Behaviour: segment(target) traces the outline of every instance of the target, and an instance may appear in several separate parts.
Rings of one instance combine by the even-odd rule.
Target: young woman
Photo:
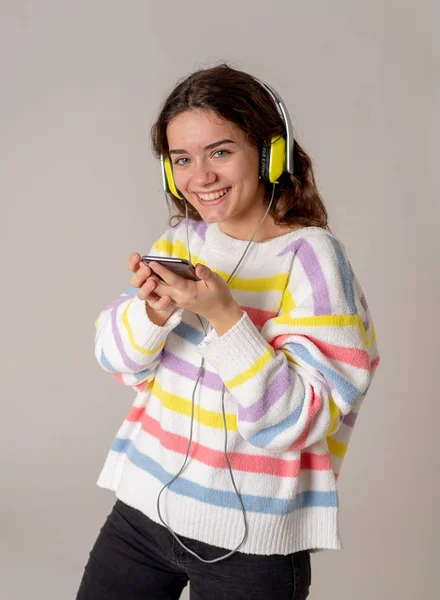
[[[96,356],[103,369],[137,391],[134,403],[113,443],[97,484],[116,492],[117,500],[92,549],[77,599],[177,599],[189,580],[191,599],[302,599],[308,597],[311,580],[310,552],[339,548],[337,480],[353,426],[379,360],[371,314],[343,246],[328,229],[326,211],[316,187],[310,159],[294,138],[287,111],[274,90],[245,73],[221,65],[196,72],[178,84],[167,99],[152,130],[154,151],[161,158],[165,185],[175,206],[178,223],[168,228],[149,252],[160,260],[145,264],[137,252],[128,259],[132,286],[103,310],[97,320]],[[196,280],[186,279],[160,263],[161,257],[184,258],[196,264]]]

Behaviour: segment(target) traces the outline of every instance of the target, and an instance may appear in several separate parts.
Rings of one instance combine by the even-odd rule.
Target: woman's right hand
[[[174,311],[176,307],[169,296],[158,296],[154,291],[158,281],[158,277],[148,266],[141,262],[141,255],[136,252],[131,254],[128,263],[128,268],[133,274],[130,280],[130,285],[139,289],[137,296],[142,300],[146,302],[146,306],[147,312],[151,320],[157,324],[162,325]]]

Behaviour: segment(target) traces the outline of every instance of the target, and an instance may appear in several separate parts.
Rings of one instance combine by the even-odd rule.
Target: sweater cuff
[[[181,323],[184,308],[177,309],[168,319],[163,326],[157,325],[150,320],[146,310],[145,302],[135,295],[132,299],[127,315],[128,321],[136,335],[137,342],[144,347],[155,348],[164,342],[171,331]]]
[[[273,351],[271,347],[255,326],[245,311],[242,318],[229,330],[225,334],[218,336],[215,330],[211,330],[197,348],[199,352],[206,360],[217,372],[225,382],[241,374],[254,364],[269,349]]]

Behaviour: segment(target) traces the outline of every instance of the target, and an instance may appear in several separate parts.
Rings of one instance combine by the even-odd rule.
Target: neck
[[[262,215],[257,219],[247,220],[245,223],[241,222],[232,223],[229,221],[226,223],[219,223],[219,227],[222,232],[238,240],[250,240],[263,215]],[[260,242],[266,240],[270,237],[273,237],[270,232],[273,227],[273,218],[268,214],[254,238],[254,241]]]
[[[238,240],[250,240],[255,231],[259,225],[265,214],[267,209],[263,201],[264,188],[260,188],[260,197],[255,199],[252,210],[248,211],[244,214],[240,214],[223,222],[219,222],[219,227],[222,232]],[[273,237],[273,230],[275,225],[273,217],[269,212],[265,217],[257,233],[254,238],[254,241],[261,242]]]

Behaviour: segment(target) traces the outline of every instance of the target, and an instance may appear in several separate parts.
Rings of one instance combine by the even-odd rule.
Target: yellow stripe
[[[231,289],[256,292],[264,292],[276,290],[283,291],[286,287],[288,274],[278,274],[274,276],[261,278],[250,278],[246,279],[234,276],[229,285]],[[187,259],[188,257],[188,251],[186,245],[180,240],[176,240],[174,244],[167,240],[158,240],[153,247],[160,253],[164,253],[170,256]],[[192,262],[195,266],[198,262],[203,265],[207,265],[206,261],[193,254],[191,256]],[[230,274],[213,268],[212,270],[216,273],[226,282]]]
[[[159,240],[154,243],[153,248],[153,249],[157,250],[158,253],[163,253],[169,256],[173,256],[173,245],[171,241],[167,240]]]
[[[345,455],[347,450],[347,445],[340,442],[338,442],[332,438],[327,438],[328,447],[330,452],[336,456],[340,458],[344,458]]]
[[[283,314],[274,318],[274,323],[281,325],[310,326],[318,327],[327,326],[343,327],[352,326],[357,326],[359,319],[358,315],[322,315],[306,317],[293,317],[289,314]]]
[[[295,361],[291,355],[290,351],[287,349],[281,347],[279,350],[280,351],[285,355],[288,362],[294,364],[298,366],[301,366],[299,362]]]
[[[189,254],[186,245],[180,240],[176,240],[174,244],[168,240],[158,240],[153,246],[154,249],[171,257],[181,258],[184,259],[188,259]],[[191,256],[193,264],[199,263],[205,265],[206,265],[206,261],[192,254]]]
[[[151,355],[155,354],[161,350],[165,343],[164,340],[160,345],[155,348],[151,350],[142,347],[137,344],[134,337],[127,315],[129,309],[132,303],[132,300],[130,300],[123,312],[122,317],[122,321],[127,331],[127,333],[131,346],[137,351],[142,354],[147,355]]]
[[[274,318],[274,323],[280,325],[286,325],[302,327],[357,327],[359,330],[365,346],[368,347],[372,342],[367,340],[364,324],[357,314],[345,315],[322,315],[306,317],[300,317],[294,318],[289,314],[284,314]]]
[[[281,305],[279,311],[281,313],[289,313],[296,308],[296,304],[292,295],[289,289],[287,288],[284,293],[282,299]]]
[[[281,291],[285,290],[287,274],[279,274],[271,277],[255,278],[246,279],[234,276],[229,285],[231,289],[256,292]],[[228,279],[223,274],[219,272],[219,275],[224,279]]]
[[[97,327],[99,322],[101,318],[101,313],[96,319],[94,323],[95,327]]]
[[[367,348],[370,348],[373,343],[376,339],[376,334],[374,326],[373,325],[371,336],[369,340],[367,340],[366,345]]]
[[[267,363],[273,358],[273,354],[269,348],[254,364],[241,374],[232,379],[225,383],[226,387],[230,389],[237,386],[242,384],[251,379],[262,370]]]
[[[152,392],[160,401],[162,406],[177,413],[191,417],[191,401],[179,396],[169,393],[163,389],[156,379],[152,391]],[[217,429],[224,429],[223,417],[221,413],[202,408],[197,404],[194,405],[194,419],[204,426]],[[226,414],[226,423],[228,431],[237,431],[237,422],[235,414]]]
[[[337,431],[339,424],[340,416],[340,412],[338,407],[335,403],[331,397],[329,399],[330,416],[330,420],[328,429],[325,437],[333,435]]]

